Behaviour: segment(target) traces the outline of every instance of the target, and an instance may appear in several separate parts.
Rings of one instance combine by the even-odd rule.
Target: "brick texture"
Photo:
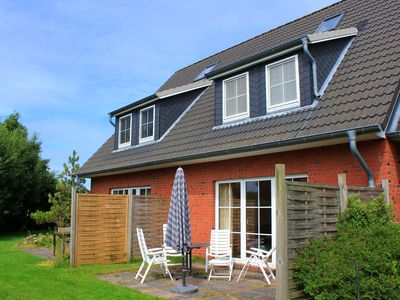
[[[346,172],[348,185],[367,186],[367,177],[358,162],[350,152],[347,144],[266,155],[183,166],[187,182],[191,215],[193,242],[208,242],[210,233],[215,223],[215,181],[222,180],[274,176],[274,165],[280,163],[286,164],[286,171],[287,175],[306,174],[310,183],[321,183],[337,185],[337,174]],[[376,186],[381,186],[381,179],[389,179],[390,185],[390,196],[398,221],[400,221],[400,188],[399,184],[400,172],[400,157],[398,144],[383,140],[357,143],[360,152],[367,162],[374,174]],[[166,197],[170,196],[176,168],[166,168],[154,170],[92,178],[92,193],[110,193],[112,188],[135,186],[152,186],[152,195]]]

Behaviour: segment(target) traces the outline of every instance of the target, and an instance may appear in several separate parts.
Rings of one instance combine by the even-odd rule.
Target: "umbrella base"
[[[185,286],[181,285],[177,285],[179,286],[174,286],[171,288],[171,292],[173,293],[180,294],[193,294],[197,292],[198,292],[198,287],[193,285],[187,285]]]

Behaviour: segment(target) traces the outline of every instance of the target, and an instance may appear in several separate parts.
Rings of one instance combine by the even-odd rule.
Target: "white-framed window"
[[[291,108],[300,106],[300,94],[299,77],[298,56],[295,55],[273,63],[266,65],[266,85],[267,107],[267,112],[271,112],[283,109]]]
[[[115,188],[111,190],[111,194],[118,194],[123,195],[121,194],[136,196],[150,196],[151,194],[151,188],[150,186],[147,186],[143,187],[137,187],[119,188]]]
[[[253,178],[239,179],[216,181],[215,212],[215,224],[217,229],[227,229],[231,230],[231,241],[234,258],[240,261],[246,260],[246,249],[253,247],[269,250],[276,246],[276,218],[275,211],[276,207],[275,188],[275,177],[262,177],[260,178]],[[307,175],[293,175],[286,178],[289,180],[307,182]],[[276,258],[274,253],[272,261],[275,266]]]
[[[129,146],[131,145],[131,128],[132,118],[131,114],[119,118],[118,142],[118,146],[119,148]]]
[[[140,111],[139,133],[139,141],[140,143],[154,140],[155,110],[155,105],[148,107],[141,110]]]
[[[222,84],[223,86],[222,90],[223,96],[223,122],[229,122],[249,117],[249,76],[248,72],[223,80]]]

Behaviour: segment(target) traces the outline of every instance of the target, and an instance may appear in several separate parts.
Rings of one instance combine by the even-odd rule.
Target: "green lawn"
[[[94,275],[126,270],[133,271],[137,269],[137,264],[94,265],[77,267],[73,268],[66,265],[56,266],[49,266],[46,261],[40,258],[29,254],[15,247],[16,243],[22,243],[22,237],[0,236],[0,299],[41,299],[39,300],[51,299],[156,299],[154,297],[144,294],[126,287],[119,286],[97,279]]]

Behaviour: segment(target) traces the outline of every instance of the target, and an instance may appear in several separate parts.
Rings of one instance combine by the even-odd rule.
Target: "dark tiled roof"
[[[320,101],[314,108],[299,109],[288,113],[254,120],[245,124],[228,127],[214,128],[215,112],[214,85],[210,86],[201,97],[162,141],[150,145],[113,153],[113,136],[82,166],[79,173],[84,175],[98,173],[116,169],[141,166],[174,160],[197,157],[207,154],[213,155],[225,151],[268,144],[328,133],[385,124],[393,101],[395,91],[400,81],[400,13],[398,0],[384,1],[349,0],[338,3],[261,35],[203,60],[176,72],[158,91],[164,90],[190,83],[203,68],[214,62],[219,61],[217,68],[221,68],[258,53],[280,45],[309,33],[313,33],[322,20],[338,13],[345,12],[340,28],[359,27],[359,32]]]

